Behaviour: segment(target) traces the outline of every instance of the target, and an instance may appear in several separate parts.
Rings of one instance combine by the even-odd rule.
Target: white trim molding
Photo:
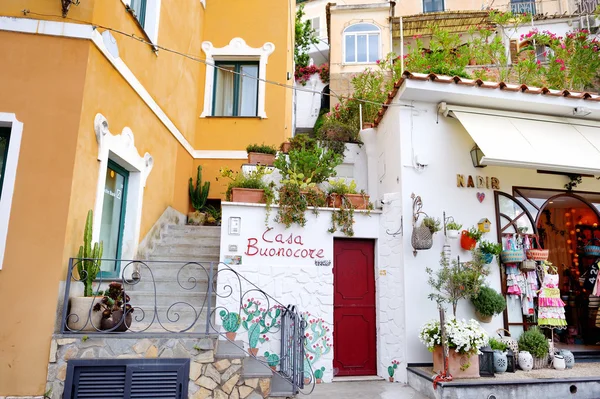
[[[17,120],[15,113],[4,113],[0,112],[0,126],[7,126],[11,128],[8,151],[5,163],[2,193],[0,199],[0,270],[2,269],[6,246],[11,209],[14,191],[15,182],[23,130],[23,124]]]
[[[270,42],[266,42],[261,48],[255,48],[248,46],[242,38],[237,37],[232,39],[227,46],[219,48],[214,47],[210,41],[204,41],[202,44],[202,49],[206,55],[206,61],[207,65],[206,70],[204,105],[203,111],[200,116],[202,118],[212,115],[214,76],[214,62],[221,60],[225,61],[240,60],[259,60],[259,66],[258,99],[257,116],[261,118],[267,118],[265,109],[266,75],[266,66],[268,62],[268,57],[275,51],[275,45]]]
[[[157,44],[160,20],[161,0],[150,0],[146,2],[145,19],[145,25],[143,29],[150,40],[153,44]],[[131,8],[131,0],[122,0],[122,2],[126,7]]]
[[[99,241],[102,215],[106,174],[109,159],[130,172],[126,197],[125,224],[124,222],[121,259],[133,259],[136,253],[139,240],[144,190],[147,178],[153,167],[153,157],[148,153],[140,156],[134,142],[134,136],[130,128],[124,127],[120,135],[112,135],[109,130],[108,122],[102,114],[98,113],[94,121],[94,127],[98,148],[98,154],[97,158],[100,163],[98,175],[96,198],[94,208],[93,241]]]

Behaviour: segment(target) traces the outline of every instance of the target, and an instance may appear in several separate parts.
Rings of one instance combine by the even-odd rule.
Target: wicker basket
[[[433,237],[431,232],[429,228],[422,223],[419,227],[415,227],[412,233],[411,240],[412,245],[415,250],[426,250],[432,248],[433,244]]]
[[[517,340],[511,337],[510,335],[511,335],[509,331],[504,329],[498,329],[496,331],[500,338],[500,341],[506,345],[507,345],[508,349],[511,349],[516,357],[518,357],[518,352],[519,352]],[[509,336],[505,336],[501,335],[501,332],[505,332]]]
[[[595,238],[591,240],[583,247],[583,251],[585,255],[599,257],[600,255],[600,245],[594,245],[594,243],[598,244],[599,240]]]
[[[543,369],[548,367],[549,361],[548,362],[549,356],[547,355],[541,358],[535,357],[533,357],[533,369]]]

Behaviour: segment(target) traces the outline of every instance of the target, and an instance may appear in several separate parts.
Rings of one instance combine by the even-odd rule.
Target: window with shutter
[[[107,398],[140,399],[144,398],[181,399],[187,398],[187,393],[190,359],[102,359],[100,360],[73,360],[68,362],[67,372],[64,395],[64,399],[102,399]]]

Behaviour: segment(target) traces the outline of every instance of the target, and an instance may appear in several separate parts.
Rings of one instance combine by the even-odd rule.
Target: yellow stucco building
[[[105,193],[109,193],[126,208],[123,241],[115,254],[125,259],[136,255],[137,246],[168,206],[186,214],[190,209],[187,184],[199,164],[204,166],[204,179],[212,182],[210,198],[221,198],[225,188],[214,180],[222,166],[237,168],[246,160],[245,147],[252,142],[278,145],[291,135],[292,90],[266,82],[293,84],[293,0],[84,0],[63,10],[66,1],[26,0],[0,2],[0,82],[3,93],[0,98],[0,303],[4,304],[0,335],[0,396],[40,396],[45,389],[51,335],[55,329],[58,299],[65,279],[68,259],[77,254],[88,209],[95,210],[94,239],[99,239]]]

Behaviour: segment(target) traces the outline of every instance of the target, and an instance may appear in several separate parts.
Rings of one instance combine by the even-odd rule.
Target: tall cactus
[[[93,211],[89,210],[87,215],[83,238],[84,244],[80,246],[77,258],[77,268],[80,280],[84,285],[84,296],[88,297],[93,295],[92,284],[100,270],[100,259],[102,258],[103,248],[103,243],[101,242],[92,244]]]
[[[203,166],[199,165],[197,171],[197,178],[195,187],[194,187],[192,178],[189,179],[189,192],[192,203],[192,205],[196,211],[200,212],[204,209],[209,192],[210,186],[209,180],[202,185],[202,167]]]

